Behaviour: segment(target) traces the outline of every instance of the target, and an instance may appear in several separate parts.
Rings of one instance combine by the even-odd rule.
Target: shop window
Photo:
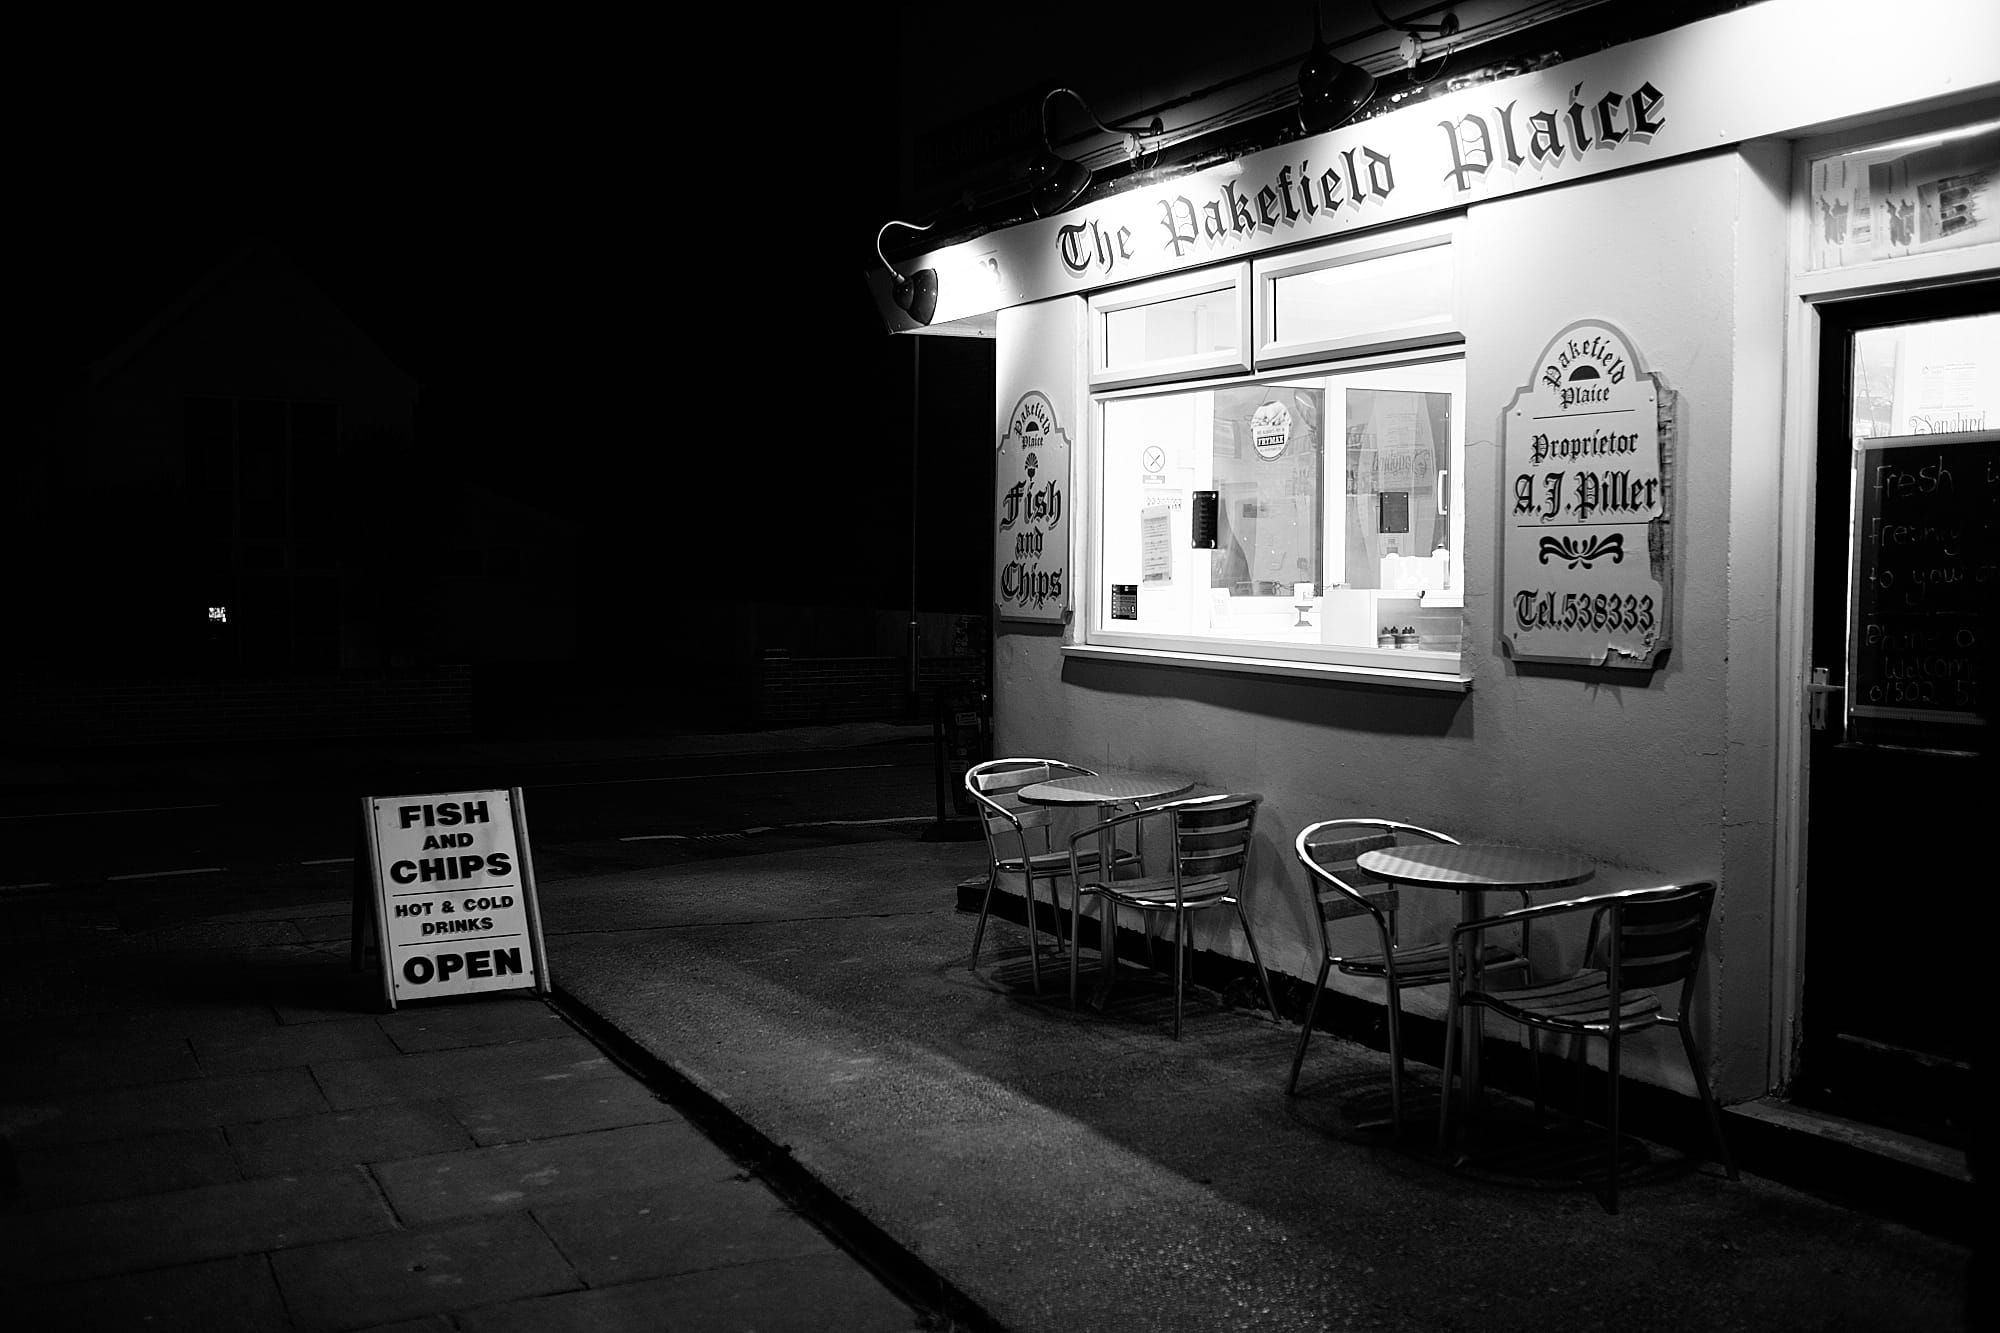
[[[1259,271],[1254,290],[1260,374],[1102,391],[1096,400],[1090,593],[1082,648],[1183,654],[1312,668],[1352,668],[1459,682],[1463,595],[1465,365],[1455,344],[1457,320],[1448,231],[1430,230],[1413,242],[1330,248]]]

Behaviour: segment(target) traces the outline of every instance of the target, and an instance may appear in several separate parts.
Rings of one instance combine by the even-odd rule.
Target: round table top
[[[1029,804],[1059,806],[1086,805],[1110,805],[1167,798],[1187,792],[1197,784],[1192,780],[1173,776],[1136,773],[1118,773],[1056,779],[1030,784],[1016,792],[1017,799]]]
[[[1356,860],[1360,868],[1388,880],[1431,887],[1471,890],[1494,888],[1519,889],[1561,888],[1584,881],[1596,872],[1591,860],[1577,855],[1502,844],[1426,844],[1364,852]]]

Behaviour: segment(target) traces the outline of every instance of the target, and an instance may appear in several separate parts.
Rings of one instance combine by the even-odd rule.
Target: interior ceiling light
[[[1375,77],[1360,67],[1339,59],[1327,50],[1322,35],[1319,6],[1315,0],[1313,17],[1314,29],[1313,48],[1298,70],[1299,116],[1302,129],[1309,134],[1327,132],[1343,124],[1367,104],[1375,90]]]
[[[882,236],[890,226],[900,226],[915,231],[928,231],[934,224],[916,224],[892,219],[879,228],[876,244],[878,257],[892,277],[892,301],[920,326],[929,326],[935,314],[939,292],[938,274],[934,268],[923,268],[905,276],[886,260],[881,247]]]
[[[1092,171],[1078,161],[1064,159],[1054,152],[1049,136],[1047,115],[1050,102],[1057,94],[1065,94],[1077,103],[1101,132],[1122,137],[1128,158],[1136,158],[1142,150],[1144,140],[1163,134],[1163,122],[1156,115],[1146,127],[1114,127],[1105,125],[1078,93],[1066,87],[1057,87],[1045,94],[1041,107],[1042,149],[1030,163],[1028,171],[1031,189],[1031,205],[1037,217],[1047,217],[1066,209],[1078,199],[1091,184]]]

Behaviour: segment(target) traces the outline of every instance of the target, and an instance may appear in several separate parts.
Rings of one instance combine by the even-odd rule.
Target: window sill
[[[1296,661],[1090,644],[1064,644],[1062,651],[1066,658],[1186,667],[1194,669],[1450,693],[1468,693],[1473,679],[1461,672],[1443,673],[1347,664]]]

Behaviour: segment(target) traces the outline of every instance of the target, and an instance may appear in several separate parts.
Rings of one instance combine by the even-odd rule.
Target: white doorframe
[[[1824,154],[1980,122],[2000,111],[2000,104],[1991,103],[1796,143],[1793,165],[1792,242],[1788,259],[1785,400],[1781,472],[1778,656],[1781,680],[1777,743],[1780,782],[1770,965],[1769,1085],[1780,1091],[1789,1085],[1796,1068],[1804,964],[1806,857],[1810,780],[1807,682],[1811,671],[1814,529],[1818,427],[1819,305],[1837,300],[1884,294],[2000,272],[2000,243],[1808,274],[1799,267],[1811,221],[1809,160]]]

